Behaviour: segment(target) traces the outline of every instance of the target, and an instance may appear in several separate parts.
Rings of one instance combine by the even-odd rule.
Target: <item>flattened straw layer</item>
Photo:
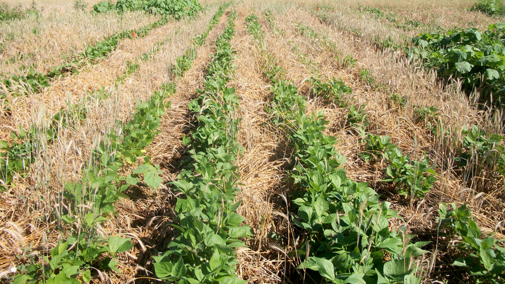
[[[21,125],[24,129],[29,129],[33,122],[33,118],[39,115],[39,112],[43,110],[48,117],[52,117],[58,110],[66,108],[67,101],[80,101],[88,93],[99,90],[102,87],[108,88],[113,84],[116,78],[123,74],[127,67],[127,62],[132,60],[146,52],[152,48],[156,42],[165,38],[174,30],[176,23],[172,22],[161,27],[151,31],[151,34],[143,38],[131,39],[126,38],[120,41],[118,48],[105,59],[99,63],[86,68],[77,75],[65,77],[63,79],[53,81],[51,86],[43,90],[43,93],[18,97],[12,100],[10,106],[12,113],[10,117],[4,117],[0,118],[0,125],[3,125],[2,129],[9,128],[18,129]],[[10,140],[10,131],[1,132],[0,140]]]
[[[108,273],[112,283],[124,283],[139,277],[153,277],[151,270],[152,253],[155,249],[163,251],[174,236],[174,229],[170,225],[177,217],[173,209],[176,200],[176,196],[167,185],[168,182],[175,181],[178,173],[178,160],[185,151],[178,148],[182,146],[182,136],[191,126],[188,121],[189,111],[187,106],[190,101],[198,96],[197,89],[203,86],[204,73],[210,61],[217,36],[223,32],[226,26],[226,18],[225,15],[209,34],[206,43],[197,50],[198,57],[194,61],[191,69],[185,72],[183,77],[177,83],[176,93],[168,99],[171,103],[171,107],[161,119],[160,132],[146,150],[146,156],[150,156],[152,163],[159,164],[162,171],[163,186],[155,192],[143,186],[133,187],[128,190],[128,195],[133,195],[131,199],[121,199],[117,208],[118,213],[117,217],[111,219],[111,226],[106,229],[107,233],[111,235],[127,234],[137,245],[126,255],[120,268],[121,274]],[[195,35],[202,32],[205,25],[194,30]],[[187,46],[178,53],[182,54]]]
[[[245,149],[243,155],[239,156],[236,163],[239,168],[240,178],[239,182],[241,190],[237,197],[241,204],[238,209],[238,213],[246,219],[246,223],[253,229],[254,239],[247,241],[249,248],[237,250],[239,264],[237,272],[241,278],[247,279],[249,283],[282,283],[286,252],[271,238],[271,234],[288,236],[289,222],[286,215],[278,211],[287,204],[276,204],[275,200],[283,200],[277,195],[285,195],[287,175],[281,168],[285,164],[284,155],[287,143],[285,136],[280,129],[270,125],[269,115],[265,112],[265,107],[269,102],[271,95],[268,84],[262,79],[260,56],[254,41],[245,28],[245,18],[250,12],[246,7],[242,6],[238,8],[239,15],[236,28],[237,34],[231,43],[237,54],[236,64],[237,68],[236,74],[230,83],[236,90],[237,95],[241,96],[239,118],[241,119],[237,138],[239,142]]]
[[[47,224],[47,219],[57,206],[61,206],[57,199],[66,181],[76,181],[82,176],[81,172],[87,163],[91,153],[104,138],[106,132],[113,128],[116,120],[126,121],[133,114],[137,99],[145,102],[155,90],[160,89],[162,84],[167,82],[167,68],[170,62],[175,62],[175,57],[182,54],[184,50],[178,45],[167,43],[151,60],[141,63],[137,72],[116,89],[112,88],[108,92],[111,97],[99,99],[97,97],[83,103],[87,113],[86,119],[81,124],[76,121],[70,121],[74,128],[60,128],[58,132],[56,142],[41,149],[42,154],[30,168],[26,178],[18,178],[11,191],[2,193],[6,202],[0,204],[0,219],[3,223],[9,221],[13,222],[25,232],[22,243],[29,244],[35,242],[45,249],[51,249],[59,236],[59,231],[55,230],[54,223]],[[189,43],[194,35],[204,30],[212,15],[205,15],[185,27],[176,37],[181,43]],[[150,205],[138,208],[150,208],[152,203],[161,202],[159,197],[156,201],[150,200],[145,201]],[[9,259],[14,257],[17,252],[0,254]],[[48,232],[45,242],[40,232]],[[0,235],[0,241],[5,242],[5,235]],[[43,202],[38,198],[44,196]],[[131,213],[136,211],[126,210]],[[123,220],[124,224],[129,223]],[[120,281],[116,283],[125,283]]]

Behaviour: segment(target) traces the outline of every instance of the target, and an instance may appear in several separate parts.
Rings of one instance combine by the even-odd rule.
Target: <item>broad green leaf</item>
[[[139,181],[139,179],[131,176],[132,175],[128,175],[126,179],[127,184],[132,185],[137,185]]]
[[[82,276],[83,281],[86,283],[92,282],[91,281],[91,270],[89,269],[85,271],[85,272],[81,274]]]
[[[173,275],[177,277],[181,277],[185,275],[186,273],[186,268],[183,261],[182,256],[181,256],[177,262],[173,267],[172,274]]]
[[[486,69],[485,74],[486,79],[490,80],[494,80],[500,78],[500,76],[499,72],[493,69]]]
[[[400,254],[402,250],[402,246],[403,244],[399,237],[393,238],[394,237],[390,237],[380,244],[378,247],[384,249],[389,252],[395,254]]]
[[[315,210],[318,217],[324,216],[322,215],[327,212],[325,211],[328,210],[329,206],[327,201],[326,201],[322,195],[320,195],[314,203],[313,206]]]
[[[33,278],[27,275],[17,275],[14,279],[13,284],[24,284],[29,280],[33,279]]]
[[[81,284],[78,280],[74,278],[70,278],[65,276],[64,273],[60,272],[60,273],[54,276],[49,278],[46,283],[47,284]]]
[[[231,226],[239,226],[242,222],[246,220],[245,218],[240,215],[236,213],[232,213],[227,216],[227,224]]]
[[[383,269],[383,275],[389,278],[395,278],[402,277],[408,273],[408,271],[409,261],[401,260],[396,261],[392,260],[385,263]]]
[[[492,255],[487,251],[490,249],[485,249],[482,247],[480,247],[479,255],[485,268],[489,271],[493,269],[495,260]]]
[[[221,258],[219,253],[217,249],[215,249],[213,254],[209,262],[209,265],[212,271],[213,271],[219,267],[221,266]]]
[[[141,165],[134,170],[133,171],[134,174],[143,174],[149,171],[150,167],[148,165],[142,164],[144,165]]]
[[[464,74],[465,74],[471,71],[473,66],[469,62],[465,61],[461,61],[463,62],[457,62],[455,63],[456,69],[459,73]]]
[[[163,279],[167,277],[172,275],[173,265],[171,261],[164,261],[160,262],[154,262],[154,264],[155,272],[157,277]]]
[[[335,278],[335,271],[333,263],[330,260],[322,258],[315,258],[315,262],[319,267],[319,271],[321,275],[322,276],[331,280],[334,280]]]
[[[404,278],[404,284],[417,284],[419,283],[419,279],[416,276],[412,275],[408,274],[410,275],[405,275]]]
[[[230,238],[238,238],[250,236],[252,235],[251,228],[248,226],[242,226],[238,227],[230,227],[229,230],[229,234]]]
[[[161,185],[162,180],[161,178],[155,170],[145,173],[144,180],[148,186],[152,187],[154,189],[158,189]]]
[[[365,280],[363,278],[364,274],[360,272],[354,272],[351,276],[346,279],[345,282],[346,283],[355,284],[353,283],[360,284],[366,284]]]
[[[115,236],[111,236],[108,241],[109,243],[108,242],[109,251],[112,253],[121,253],[129,250],[134,247],[129,238],[123,238]]]

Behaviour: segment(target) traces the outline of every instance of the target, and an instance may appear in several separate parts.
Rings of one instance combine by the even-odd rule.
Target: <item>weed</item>
[[[404,106],[405,108],[407,102],[407,98],[404,96],[400,95],[394,92],[390,98],[390,107],[395,106],[399,107],[400,109],[404,109]]]
[[[75,0],[74,3],[74,9],[78,11],[85,11],[88,5],[88,3],[86,1],[82,0]]]
[[[368,85],[372,87],[375,85],[376,81],[376,80],[375,76],[371,74],[371,72],[367,69],[364,69],[360,70],[361,79]]]

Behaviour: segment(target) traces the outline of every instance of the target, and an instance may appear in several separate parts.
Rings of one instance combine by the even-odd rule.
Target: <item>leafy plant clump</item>
[[[505,15],[505,6],[503,2],[503,0],[478,0],[480,1],[476,2],[472,8],[470,8],[470,11],[479,11],[490,16]]]
[[[103,13],[115,10],[116,8],[116,6],[110,2],[104,1],[102,1],[94,5],[93,6],[93,10],[98,13]]]
[[[485,236],[481,231],[477,224],[473,221],[471,210],[466,208],[466,203],[457,208],[455,203],[452,204],[452,209],[448,208],[447,204],[443,203],[439,207],[439,216],[438,220],[441,230],[441,236],[447,236],[449,240],[453,240],[454,245],[460,252],[460,256],[452,264],[452,265],[466,268],[476,283],[503,283],[505,280],[505,248],[502,247],[505,240],[498,241],[491,236]],[[457,238],[462,241],[456,242]]]
[[[500,175],[505,175],[505,148],[502,144],[503,136],[495,134],[488,133],[473,124],[472,129],[465,129],[462,131],[463,137],[463,141],[461,149],[456,159],[460,167],[466,167],[477,166],[477,171],[480,171],[485,168],[497,171]]]
[[[116,5],[109,2],[103,1],[93,6],[95,12],[101,13],[103,12],[116,11],[122,13],[129,11],[135,11],[142,10],[149,13],[162,15],[171,16],[178,20],[185,17],[193,16],[203,9],[197,0],[118,0]]]
[[[317,283],[418,283],[415,273],[414,258],[422,255],[427,251],[420,249],[428,242],[409,243],[413,236],[405,234],[405,228],[391,232],[388,225],[388,218],[397,217],[397,213],[390,209],[388,202],[380,203],[378,194],[365,183],[358,183],[348,179],[341,166],[346,159],[337,152],[334,146],[336,138],[323,134],[326,122],[322,112],[310,115],[305,115],[306,99],[298,94],[296,86],[277,77],[278,72],[264,72],[272,83],[271,90],[274,95],[271,105],[266,109],[273,115],[275,123],[287,129],[291,142],[295,149],[294,158],[296,162],[291,174],[294,183],[301,189],[293,194],[293,204],[297,211],[292,220],[305,234],[306,238],[301,247],[296,251],[303,261],[298,269],[306,269]],[[252,15],[246,18],[248,30],[260,44],[264,41],[258,18]],[[276,66],[263,65],[266,71]]]
[[[18,5],[14,7],[10,7],[8,4],[4,3],[0,3],[0,22],[6,21],[10,21],[18,19],[22,19],[28,15],[38,15],[39,11],[36,6],[35,2],[33,2],[31,6],[32,7],[25,8],[21,5]]]
[[[398,146],[390,142],[389,136],[383,136],[368,134],[364,140],[367,149],[359,155],[367,162],[384,159],[389,164],[385,171],[386,177],[382,182],[393,182],[398,188],[399,195],[404,195],[410,197],[411,201],[416,197],[423,198],[430,190],[433,186],[436,180],[436,172],[431,168],[427,157],[421,161],[412,160],[408,155],[404,155]]]
[[[505,104],[505,29],[505,24],[500,23],[489,26],[487,30],[482,32],[474,28],[469,28],[465,30],[456,28],[445,33],[430,33],[420,34],[413,38],[413,46],[406,51],[410,59],[420,59],[427,68],[437,70],[439,77],[445,79],[457,78],[462,80],[464,90],[470,93],[474,91],[481,92],[483,102],[501,106]]]

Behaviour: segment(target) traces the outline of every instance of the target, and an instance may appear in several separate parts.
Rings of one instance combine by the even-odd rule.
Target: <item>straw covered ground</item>
[[[17,275],[27,274],[29,264],[45,266],[52,249],[84,230],[92,230],[91,236],[102,241],[113,236],[127,238],[132,245],[114,256],[118,269],[109,269],[102,265],[107,253],[78,267],[78,272],[67,274],[82,283],[173,283],[159,269],[156,258],[181,237],[180,227],[184,214],[178,201],[188,198],[176,183],[199,168],[194,133],[204,122],[205,107],[195,111],[195,102],[206,102],[209,92],[207,73],[227,73],[208,69],[220,58],[216,51],[230,19],[235,15],[234,35],[230,40],[233,72],[226,88],[232,88],[238,99],[238,108],[230,112],[230,121],[238,123],[234,137],[241,148],[234,160],[237,191],[232,200],[241,202],[235,211],[251,229],[248,237],[240,239],[246,245],[232,250],[236,277],[251,283],[331,283],[313,276],[310,268],[300,269],[305,242],[316,235],[300,228],[298,207],[292,202],[310,187],[298,182],[294,175],[306,166],[301,160],[292,131],[303,126],[287,127],[275,109],[277,79],[292,83],[306,102],[304,113],[309,117],[320,112],[327,122],[322,131],[326,136],[337,138],[333,148],[346,159],[341,166],[349,180],[366,183],[377,193],[380,202],[388,203],[399,214],[388,217],[388,230],[413,235],[411,243],[425,241],[424,253],[409,258],[409,272],[422,283],[478,283],[469,270],[453,264],[458,256],[469,256],[461,249],[462,237],[450,238],[442,234],[439,212],[440,203],[466,205],[484,236],[491,236],[502,249],[505,236],[504,177],[492,168],[458,167],[466,130],[473,125],[499,136],[504,134],[501,110],[479,107],[477,95],[463,92],[459,80],[440,81],[435,73],[407,59],[402,48],[388,48],[384,42],[408,46],[416,34],[449,29],[453,27],[486,29],[488,25],[505,20],[468,10],[475,2],[467,0],[418,0],[406,2],[398,0],[330,1],[242,1],[226,6],[224,13],[213,22],[223,1],[199,1],[204,8],[195,18],[174,20],[153,29],[146,36],[121,39],[116,49],[104,58],[79,67],[78,74],[52,77],[50,86],[25,94],[5,93],[0,119],[1,161],[6,166],[14,156],[25,157],[13,175],[2,174],[0,197],[0,283],[11,283]],[[41,15],[0,23],[0,76],[22,75],[30,65],[38,72],[47,72],[70,57],[112,34],[153,23],[161,18],[142,12],[91,14],[91,1],[83,10],[51,0],[36,1]],[[413,161],[428,161],[436,181],[425,195],[416,197],[400,195],[398,183],[384,181],[388,164],[387,158],[367,160],[363,155],[367,150],[365,138],[374,135],[385,136]],[[102,182],[120,196],[112,202],[113,210],[94,226],[84,211],[94,215],[100,186],[89,177],[104,175]],[[126,153],[129,149],[109,141],[117,136],[119,143],[142,140],[126,127],[144,127],[138,118],[154,123],[143,145],[130,160]],[[336,100],[318,93],[315,82],[330,82],[333,78],[351,89]],[[102,155],[107,147],[121,163],[113,172],[119,177],[110,178],[106,156]],[[81,204],[69,197],[69,184],[84,183]],[[255,15],[261,27],[261,41],[250,30],[251,15]],[[419,109],[437,108],[437,116],[420,118]],[[146,173],[136,171],[145,165],[154,172],[155,188]],[[158,94],[164,94],[161,100],[140,110]],[[73,212],[78,212],[70,224],[62,212]],[[357,113],[367,118],[356,124],[352,115]],[[393,254],[389,251],[381,257],[387,262]],[[408,283],[402,278],[383,283]],[[216,86],[217,92],[224,92],[223,86]],[[504,271],[495,283],[505,279]],[[13,157],[5,153],[17,150]],[[79,244],[66,249],[69,253]],[[23,152],[28,144],[31,151]]]

